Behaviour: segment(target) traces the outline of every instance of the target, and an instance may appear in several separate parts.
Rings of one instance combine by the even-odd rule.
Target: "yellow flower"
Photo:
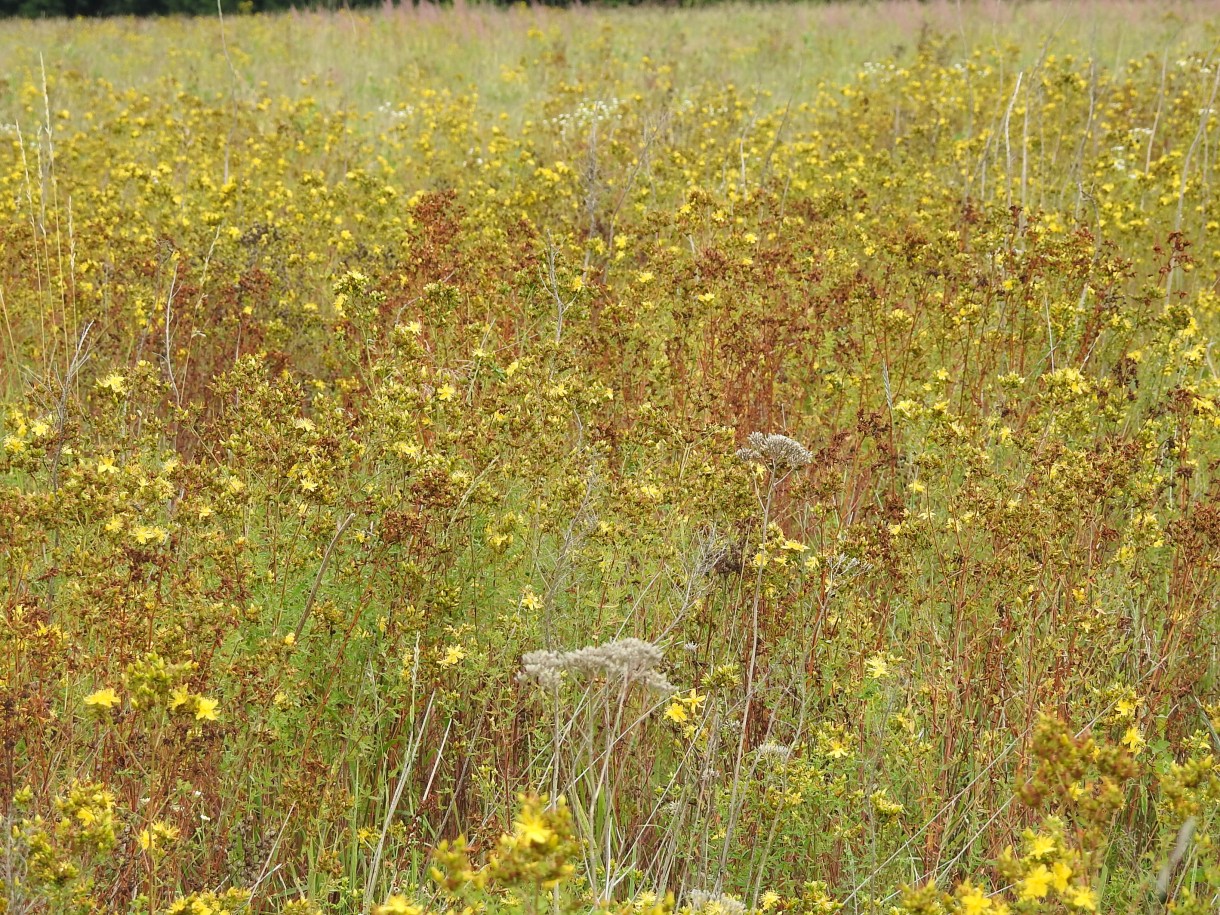
[[[522,810],[516,821],[514,832],[516,837],[530,844],[545,845],[552,839],[554,833],[547,823],[544,817],[535,810],[527,808]]]
[[[94,692],[84,698],[84,704],[89,707],[108,710],[118,705],[121,700],[117,692],[112,688],[105,688]]]
[[[205,721],[214,721],[218,719],[218,700],[202,696],[197,696],[195,704],[195,714],[196,720]]]
[[[1127,746],[1133,755],[1139,755],[1146,742],[1138,726],[1133,725],[1128,728],[1121,741],[1123,745]]]
[[[829,741],[826,754],[829,758],[836,759],[843,759],[850,755],[850,750],[842,741],[837,738],[833,738]]]
[[[117,396],[121,396],[127,392],[127,382],[124,376],[117,372],[113,372],[96,382],[99,389],[110,391]]]
[[[1035,834],[1027,831],[1026,835],[1027,845],[1027,858],[1034,860],[1044,859],[1056,850],[1056,840],[1051,836]]]
[[[1055,862],[1052,868],[1052,887],[1059,893],[1064,893],[1068,888],[1069,884],[1069,880],[1072,875],[1072,871],[1070,867],[1061,861]]]
[[[967,881],[958,888],[958,911],[963,915],[981,915],[992,908],[992,900],[979,888]]]
[[[187,688],[183,686],[179,686],[172,689],[170,699],[168,703],[169,710],[173,711],[187,704],[191,701],[191,697]]]
[[[689,715],[684,704],[680,701],[671,703],[664,713],[664,717],[678,724],[682,724],[688,721]]]
[[[155,541],[163,541],[168,535],[167,531],[160,527],[154,526],[139,525],[132,530],[131,536],[139,545],[143,546]]]
[[[463,660],[466,656],[466,651],[460,646],[450,646],[446,651],[445,655],[439,662],[441,666],[446,668],[455,666]]]
[[[423,909],[418,905],[409,901],[405,896],[395,894],[389,897],[384,904],[374,908],[374,915],[422,915]]]
[[[138,840],[139,847],[146,852],[155,853],[161,850],[161,846],[175,841],[180,835],[180,830],[175,826],[162,822],[155,822],[140,833]]]
[[[1124,719],[1128,719],[1132,718],[1140,702],[1138,698],[1128,696],[1120,699],[1116,702],[1114,710],[1117,717]]]
[[[703,705],[706,700],[706,695],[699,695],[696,690],[692,688],[686,697],[679,697],[677,701],[683,703],[693,714]]]
[[[1068,889],[1063,898],[1066,903],[1073,908],[1094,913],[1097,909],[1097,896],[1092,888],[1085,886],[1073,886]]]
[[[1052,877],[1051,871],[1043,864],[1039,864],[1029,872],[1019,882],[1019,896],[1022,901],[1042,900],[1049,892]]]
[[[877,680],[885,679],[889,675],[890,669],[886,658],[882,655],[878,654],[868,659],[865,665],[870,679]]]

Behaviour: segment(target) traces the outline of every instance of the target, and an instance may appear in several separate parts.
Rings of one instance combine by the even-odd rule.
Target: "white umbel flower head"
[[[759,432],[753,432],[747,437],[748,446],[737,450],[737,458],[747,462],[767,464],[773,471],[789,471],[803,467],[812,462],[812,454],[802,445],[793,439],[781,434],[766,434]]]
[[[689,902],[691,910],[702,915],[745,915],[746,907],[744,903],[734,897],[720,893],[711,893],[701,890],[693,890],[689,895]]]
[[[659,669],[663,659],[663,651],[652,643],[636,638],[626,638],[568,651],[539,650],[527,653],[522,658],[521,678],[533,680],[546,687],[557,687],[565,674],[590,678],[602,677],[608,680],[621,680],[625,684],[638,684],[658,692],[672,692],[674,688]]]

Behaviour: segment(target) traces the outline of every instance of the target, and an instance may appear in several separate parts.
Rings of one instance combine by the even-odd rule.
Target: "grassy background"
[[[540,86],[527,80],[505,83],[502,72],[536,60],[539,43],[528,34],[535,28],[566,52],[564,60],[549,60],[548,75],[583,75],[610,56],[627,62],[649,57],[673,67],[679,86],[726,82],[772,91],[784,104],[797,87],[849,81],[866,61],[910,59],[924,30],[952,37],[959,53],[1012,43],[1018,67],[1035,60],[1045,44],[1071,48],[1113,68],[1130,58],[1206,48],[1211,41],[1215,7],[1206,2],[1150,5],[1136,2],[1030,3],[895,2],[883,4],[784,4],[667,10],[654,8],[557,10],[462,6],[452,10],[407,6],[386,12],[292,13],[262,20],[234,18],[226,33],[230,60],[226,60],[218,18],[79,21],[12,21],[6,24],[0,47],[9,68],[36,73],[41,56],[52,73],[68,71],[113,82],[119,88],[142,88],[166,76],[201,94],[237,92],[239,97],[314,95],[329,104],[373,110],[414,86],[478,92],[488,106],[520,112],[541,102]],[[635,92],[647,87],[630,68],[600,72]]]

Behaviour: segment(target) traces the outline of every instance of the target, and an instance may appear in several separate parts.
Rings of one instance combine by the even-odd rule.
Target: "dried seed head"
[[[719,893],[710,893],[700,890],[693,890],[689,896],[689,903],[692,911],[706,915],[745,915],[746,907],[744,903],[734,897]]]
[[[565,674],[588,677],[603,677],[609,680],[621,680],[626,684],[638,684],[658,692],[672,692],[673,687],[659,668],[663,660],[663,652],[654,644],[635,638],[626,638],[564,652],[542,650],[527,653],[523,656],[521,678],[534,680],[544,687],[556,687]]]
[[[766,434],[759,432],[752,432],[747,439],[749,447],[740,448],[735,455],[743,461],[766,464],[773,470],[791,470],[806,466],[812,461],[812,454],[803,446],[791,438],[781,434]]]
[[[756,749],[756,753],[759,759],[770,759],[780,763],[785,762],[790,758],[792,750],[789,746],[781,744],[772,741],[768,741],[759,745]]]
[[[554,688],[559,686],[562,680],[565,669],[564,653],[550,650],[538,650],[524,654],[522,660],[522,670],[518,676],[519,680],[534,680],[542,686],[549,688]]]

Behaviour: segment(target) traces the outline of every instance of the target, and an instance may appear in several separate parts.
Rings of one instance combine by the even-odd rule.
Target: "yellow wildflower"
[[[151,854],[155,854],[161,850],[163,845],[171,843],[179,837],[180,831],[177,827],[163,822],[156,822],[141,831],[138,837],[138,843],[141,849]]]
[[[1019,882],[1019,896],[1022,901],[1042,900],[1048,894],[1053,877],[1051,872],[1045,864],[1039,864],[1029,872]]]
[[[1056,841],[1052,836],[1035,834],[1031,832],[1026,832],[1027,851],[1026,858],[1032,860],[1039,860],[1044,859],[1056,850]]]
[[[1072,886],[1063,894],[1063,899],[1070,907],[1084,911],[1093,912],[1097,911],[1097,897],[1095,892],[1092,888],[1085,886]]]
[[[992,908],[992,900],[979,888],[967,881],[960,886],[957,893],[958,903],[958,911],[963,915],[981,915]]]
[[[131,536],[139,545],[144,546],[156,541],[163,541],[168,535],[167,531],[160,527],[143,525],[139,525],[131,530]]]
[[[108,687],[94,692],[84,698],[84,704],[89,707],[106,710],[110,709],[118,705],[121,700],[119,694],[112,688]]]
[[[1070,877],[1072,876],[1072,871],[1070,867],[1062,861],[1057,861],[1052,866],[1052,887],[1059,893],[1063,893],[1068,889]]]
[[[100,379],[97,383],[98,389],[109,391],[117,396],[123,396],[128,390],[126,378],[118,372],[113,372]]]
[[[187,704],[192,700],[190,694],[187,688],[183,686],[179,686],[172,689],[168,707],[171,712]]]
[[[1138,726],[1133,725],[1128,728],[1121,741],[1121,743],[1127,747],[1133,755],[1138,755],[1144,747],[1146,742]]]
[[[865,664],[869,678],[875,680],[880,680],[884,679],[889,675],[890,669],[887,661],[884,655],[878,654],[868,659]]]
[[[521,811],[515,823],[514,835],[529,844],[546,845],[555,835],[543,816],[537,811],[531,808],[526,808]]]
[[[411,902],[404,896],[395,894],[390,896],[383,905],[377,906],[374,910],[374,915],[422,915],[423,907]]]
[[[685,705],[681,701],[677,701],[670,704],[667,708],[664,714],[665,718],[679,724],[684,724],[690,719]]]
[[[1120,699],[1115,703],[1114,711],[1116,716],[1121,719],[1132,719],[1140,701],[1138,698],[1128,696]]]

